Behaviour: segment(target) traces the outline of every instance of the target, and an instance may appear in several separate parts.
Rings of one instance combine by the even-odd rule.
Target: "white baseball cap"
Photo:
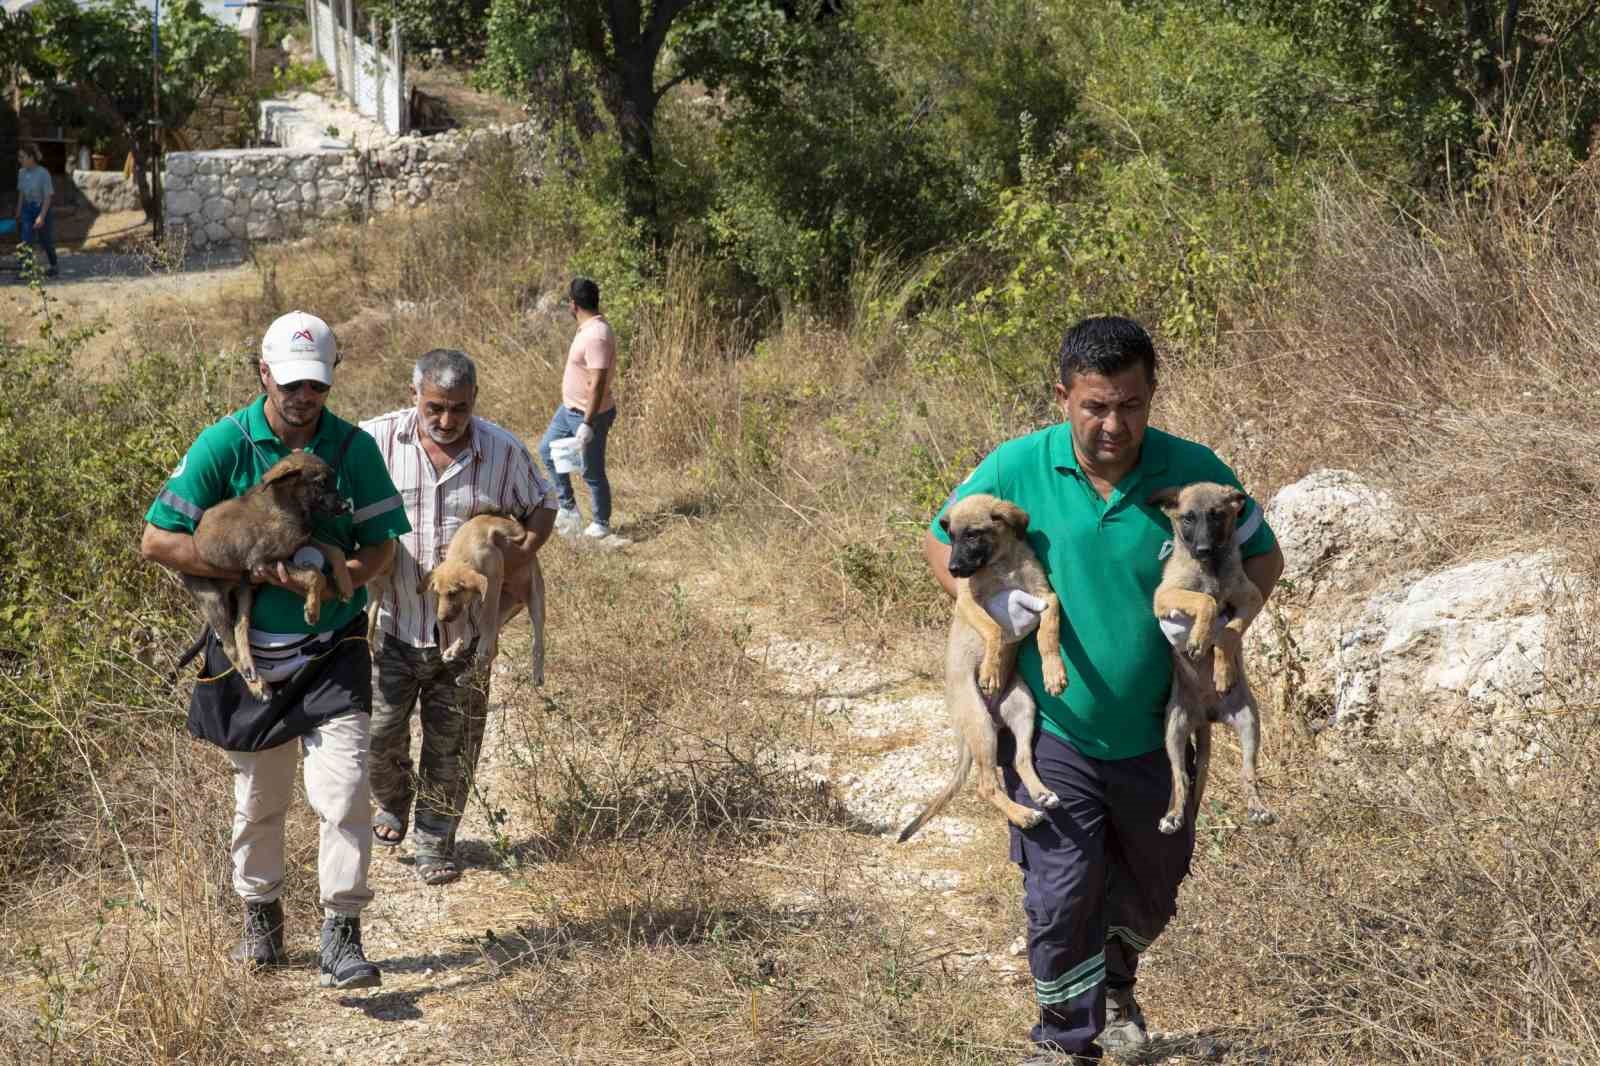
[[[299,310],[282,315],[272,322],[262,338],[261,354],[277,383],[287,384],[307,379],[331,386],[334,367],[340,360],[333,331],[321,318]]]

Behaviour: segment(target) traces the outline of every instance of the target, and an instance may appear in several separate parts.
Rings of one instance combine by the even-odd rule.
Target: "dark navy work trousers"
[[[1040,777],[1063,801],[1040,825],[1025,831],[1011,827],[1011,859],[1022,868],[1030,963],[1040,1014],[1030,1036],[1039,1047],[1092,1058],[1100,1055],[1095,1040],[1104,1025],[1105,986],[1125,987],[1133,985],[1139,959],[1176,913],[1178,888],[1189,869],[1195,841],[1192,811],[1180,833],[1165,835],[1156,828],[1170,800],[1171,780],[1168,758],[1162,749],[1135,758],[1107,761],[1086,757],[1067,742],[1041,729],[1036,736],[1035,763]],[[1036,806],[1010,765],[1012,740],[1004,733],[999,756],[1009,794],[1020,804]]]

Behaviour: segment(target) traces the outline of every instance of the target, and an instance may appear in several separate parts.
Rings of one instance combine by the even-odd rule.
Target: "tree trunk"
[[[154,222],[156,217],[156,207],[148,172],[148,161],[150,157],[147,146],[140,139],[140,131],[133,125],[124,128],[124,135],[128,138],[133,159],[133,178],[138,196],[148,222]]]
[[[655,243],[659,238],[658,196],[653,144],[653,128],[656,103],[653,84],[653,56],[646,62],[634,57],[620,57],[619,92],[613,114],[617,121],[624,159],[624,191],[627,209],[631,217],[642,223],[647,239]]]

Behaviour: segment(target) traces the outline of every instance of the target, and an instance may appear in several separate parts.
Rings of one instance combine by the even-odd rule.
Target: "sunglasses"
[[[298,381],[283,383],[276,383],[283,392],[291,394],[297,392],[303,387],[308,387],[315,393],[320,395],[328,392],[331,386],[311,379],[303,379]]]

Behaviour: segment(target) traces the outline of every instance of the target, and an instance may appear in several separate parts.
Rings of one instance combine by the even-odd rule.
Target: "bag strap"
[[[229,421],[234,424],[251,448],[258,460],[266,467],[271,467],[268,458],[251,436],[247,427],[236,412],[229,415]],[[334,471],[337,479],[349,450],[360,431],[359,427],[352,427],[351,432],[347,435],[330,465]]]
[[[262,449],[257,445],[243,421],[236,412],[229,415],[229,421],[234,424],[251,448],[259,462],[266,468],[270,468],[271,464]]]

